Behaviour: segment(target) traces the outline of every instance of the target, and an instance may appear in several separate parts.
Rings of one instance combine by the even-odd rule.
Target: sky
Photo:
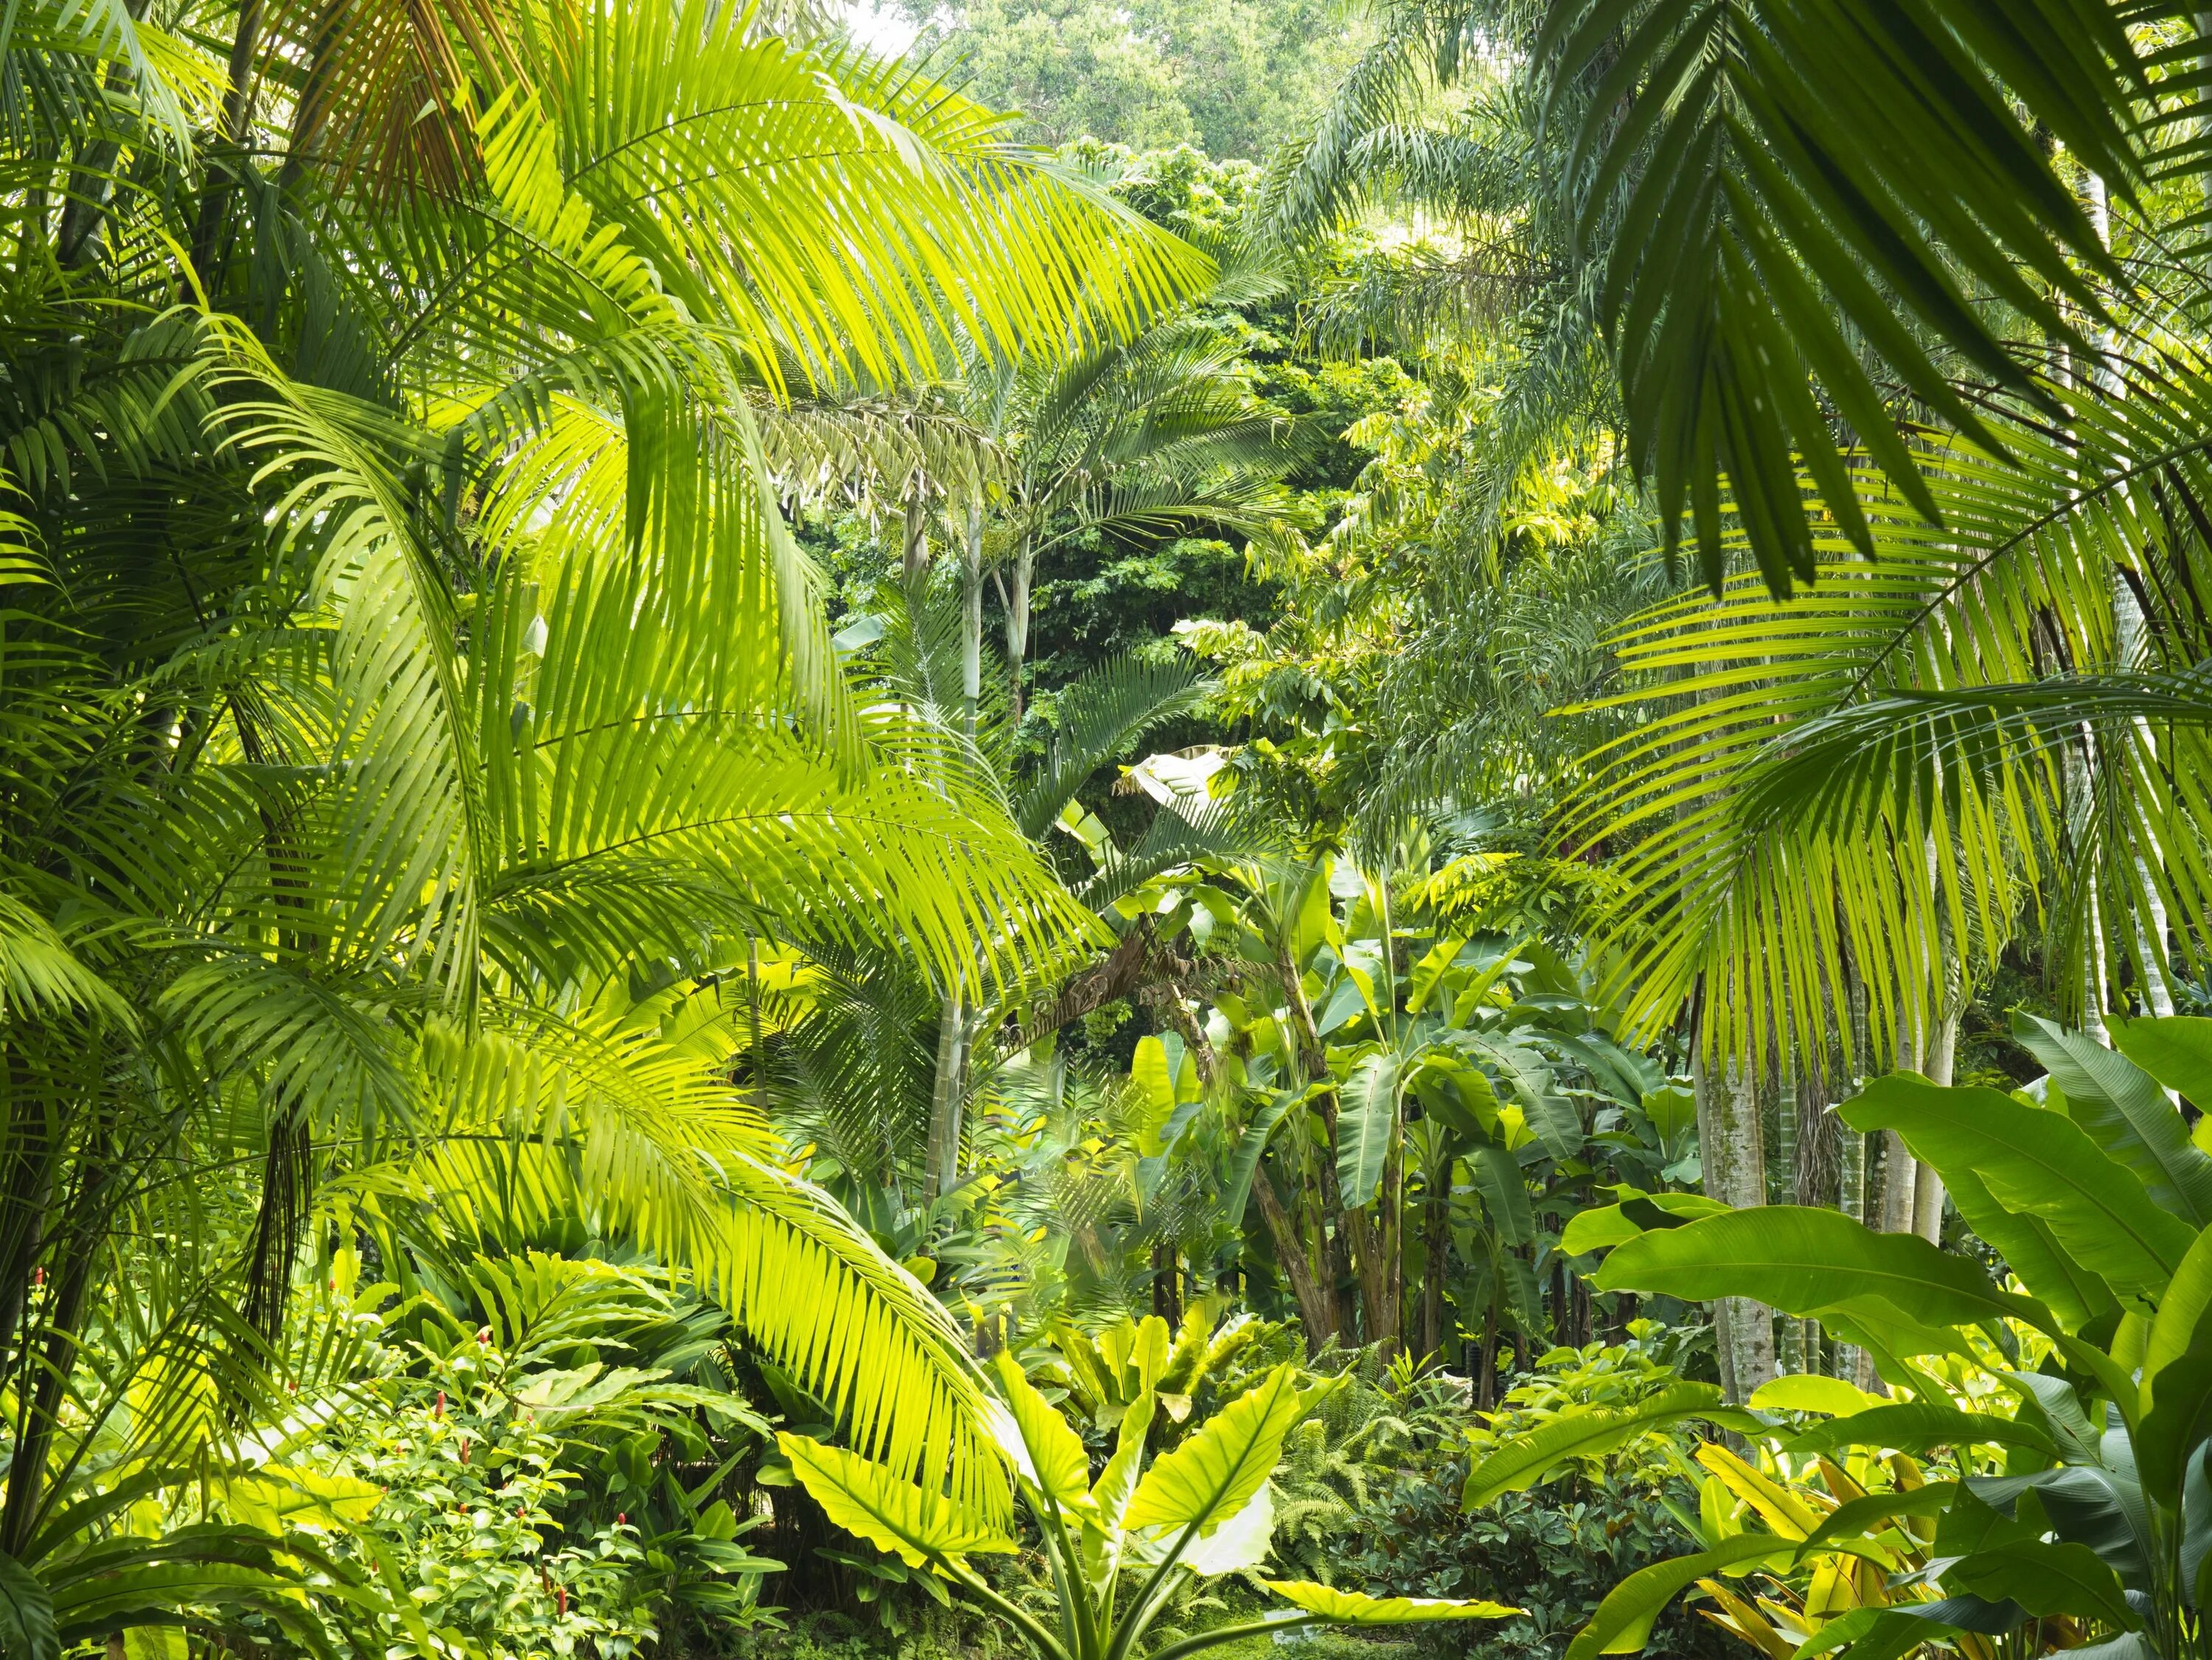
[[[867,0],[846,0],[845,13],[854,37],[872,50],[890,57],[903,53],[917,34],[918,28],[909,19],[895,9],[879,9]]]

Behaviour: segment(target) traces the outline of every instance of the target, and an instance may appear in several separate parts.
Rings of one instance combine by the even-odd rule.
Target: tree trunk
[[[1329,1288],[1335,1309],[1331,1328],[1340,1336],[1350,1338],[1357,1329],[1357,1312],[1340,1289],[1357,1270],[1362,1276],[1359,1290],[1368,1290],[1364,1275],[1371,1267],[1379,1267],[1378,1248],[1367,1212],[1346,1207],[1337,1183],[1335,1160],[1338,1135],[1338,1099],[1327,1065],[1326,1054],[1297,966],[1285,953],[1277,962],[1292,1018],[1302,1082],[1328,1081],[1315,1099],[1325,1128],[1325,1144],[1319,1161],[1318,1184],[1321,1214],[1335,1224],[1328,1233]],[[1370,1313],[1377,1304],[1370,1298],[1368,1304]]]
[[[100,1254],[90,1243],[99,1233],[94,1224],[106,1207],[106,1171],[101,1156],[107,1133],[104,1123],[95,1127],[92,1154],[83,1168],[66,1232],[76,1234],[76,1250],[65,1249],[70,1242],[64,1235],[58,1284],[46,1325],[45,1351],[30,1402],[19,1419],[19,1441],[7,1475],[3,1514],[0,1514],[0,1548],[21,1559],[32,1540],[40,1516],[46,1468],[68,1378],[73,1371],[86,1311],[86,1300],[93,1265]]]
[[[922,475],[917,472],[911,481],[906,496],[903,517],[902,576],[910,592],[929,564],[927,502],[927,484]]]
[[[1012,567],[1005,623],[1005,635],[1011,680],[1013,721],[1018,727],[1024,708],[1024,673],[1029,646],[1035,554],[1032,535],[1025,531],[1021,538]]]
[[[1445,1270],[1449,1248],[1449,1207],[1451,1159],[1445,1159],[1443,1170],[1424,1191],[1424,1264],[1420,1295],[1420,1338],[1425,1354],[1440,1354],[1444,1346],[1443,1319]]]
[[[1264,1163],[1255,1172],[1252,1190],[1274,1246],[1278,1261],[1290,1286],[1305,1329],[1309,1354],[1318,1353],[1335,1334],[1333,1300],[1328,1289],[1321,1284],[1306,1254],[1306,1241],[1284,1206]]]
[[[925,1202],[933,1201],[957,1185],[957,1172],[967,1072],[966,1017],[962,999],[956,994],[945,999],[940,1005],[939,1036],[926,1146]]]
[[[1692,1036],[1692,1075],[1704,1166],[1704,1186],[1708,1195],[1739,1209],[1765,1203],[1765,1161],[1755,1083],[1747,1063],[1733,1058],[1723,1062],[1722,1079],[1712,1079],[1701,1029]],[[1741,1402],[1776,1374],[1771,1314],[1765,1304],[1747,1298],[1729,1298],[1715,1301],[1714,1317],[1723,1383],[1731,1401]]]
[[[1166,1323],[1171,1330],[1179,1329],[1182,1320],[1182,1304],[1178,1279],[1178,1255],[1172,1242],[1157,1241],[1152,1253],[1153,1312]]]
[[[965,734],[971,741],[977,736],[980,715],[981,673],[983,574],[981,562],[982,538],[982,511],[980,501],[969,504],[962,570],[963,623],[962,649],[963,719]]]
[[[252,119],[252,64],[258,50],[265,0],[241,0],[238,22],[228,61],[228,76],[222,117],[222,137],[232,151],[231,164],[239,165]],[[211,155],[191,240],[193,266],[204,283],[211,281],[210,268],[216,252],[232,188],[229,178]]]

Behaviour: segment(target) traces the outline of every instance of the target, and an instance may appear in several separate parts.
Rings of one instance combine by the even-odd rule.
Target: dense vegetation
[[[2166,0],[1468,0],[1342,12],[1293,0],[993,1],[913,13],[914,52],[884,58],[817,7],[702,0],[7,0],[0,50],[0,1659],[1182,1659],[1209,1651],[1709,1656],[2208,1660],[2212,1639],[2212,1072],[2204,756],[2212,592],[2210,19]]]

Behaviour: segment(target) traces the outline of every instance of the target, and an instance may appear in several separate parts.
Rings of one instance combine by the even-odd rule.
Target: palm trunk
[[[40,1521],[46,1468],[67,1385],[80,1346],[92,1268],[100,1253],[92,1243],[98,1231],[93,1225],[106,1206],[106,1168],[101,1154],[107,1131],[104,1123],[95,1124],[90,1154],[83,1167],[67,1226],[78,1248],[61,1252],[61,1274],[45,1325],[46,1341],[34,1388],[27,1372],[17,1374],[17,1389],[29,1396],[19,1408],[15,1453],[8,1471],[3,1511],[0,1511],[0,1548],[18,1558],[24,1554]]]
[[[1420,1290],[1420,1336],[1424,1354],[1440,1354],[1443,1347],[1443,1291],[1449,1242],[1449,1205],[1451,1160],[1448,1156],[1425,1187],[1423,1203],[1424,1264]]]
[[[96,253],[112,187],[111,173],[120,155],[121,143],[113,138],[100,138],[83,148],[72,174],[56,236],[57,261],[65,269],[80,266]],[[119,103],[134,84],[135,76],[126,63],[120,59],[110,64],[106,78],[106,90]],[[148,0],[126,0],[126,10],[133,24],[143,19]]]
[[[1024,709],[1024,674],[1029,643],[1035,555],[1033,536],[1025,531],[1020,540],[1012,570],[1004,628],[1012,689],[1013,721],[1018,727]]]
[[[910,592],[929,564],[927,503],[927,482],[918,472],[911,482],[907,494],[903,514],[902,575]]]
[[[1337,1093],[1332,1082],[1317,1095],[1316,1104],[1324,1123],[1325,1143],[1318,1175],[1320,1213],[1334,1223],[1329,1243],[1329,1290],[1338,1302],[1332,1328],[1347,1337],[1357,1329],[1357,1310],[1337,1295],[1337,1288],[1356,1273],[1360,1299],[1371,1316],[1382,1306],[1380,1246],[1366,1209],[1346,1207],[1337,1183],[1335,1161],[1339,1128]],[[1329,1080],[1325,1051],[1298,968],[1285,953],[1277,964],[1285,985],[1304,1081]]]
[[[32,1076],[15,1043],[10,1043],[8,1068],[9,1092],[4,1184],[0,1189],[0,1377],[21,1375],[26,1369],[16,1363],[15,1344],[33,1277],[43,1252],[58,1165],[61,1125],[45,1101],[33,1092]]]
[[[228,61],[228,78],[222,109],[222,138],[234,153],[229,164],[239,166],[252,118],[252,65],[259,47],[265,0],[241,0],[238,21]],[[211,156],[193,231],[191,248],[193,266],[204,283],[209,281],[232,190],[230,177]]]
[[[1701,1029],[1692,1037],[1692,1079],[1704,1158],[1704,1183],[1707,1195],[1737,1209],[1765,1203],[1765,1161],[1755,1083],[1747,1063],[1732,1057],[1724,1062],[1721,1080],[1712,1079]],[[1716,1301],[1714,1314],[1723,1384],[1730,1400],[1741,1402],[1776,1374],[1771,1313],[1765,1304],[1747,1298],[1730,1298]]]
[[[972,741],[977,735],[981,711],[983,576],[981,563],[982,512],[980,502],[969,503],[962,571],[963,622],[962,650],[963,716],[965,735]]]
[[[967,1071],[967,1024],[963,1001],[957,993],[945,999],[940,1006],[939,1033],[926,1148],[925,1201],[933,1201],[957,1186]]]

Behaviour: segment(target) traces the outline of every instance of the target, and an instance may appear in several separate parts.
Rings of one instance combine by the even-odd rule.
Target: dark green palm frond
[[[1241,863],[1280,850],[1281,830],[1233,796],[1218,801],[1182,798],[1159,806],[1144,836],[1130,848],[1109,850],[1095,874],[1076,886],[1079,901],[1101,912],[1160,875],[1193,865]]]
[[[812,1141],[852,1176],[872,1186],[885,1186],[921,1169],[935,1074],[941,995],[907,964],[881,948],[808,946],[804,988],[775,998],[775,1028],[766,1052],[753,1058],[775,1120],[794,1141]]]
[[[1264,222],[1271,236],[1288,242],[1340,222],[1358,201],[1364,186],[1356,167],[1357,152],[1368,134],[1416,114],[1426,96],[1437,65],[1437,43],[1418,8],[1396,9],[1393,21],[1350,70],[1333,100],[1303,141],[1284,146],[1270,161],[1262,196]]]
[[[2125,9],[2079,0],[2027,9],[1960,0],[1875,12],[1751,0],[1554,0],[1538,44],[1555,118],[1578,123],[1572,172],[1587,170],[1581,229],[1607,261],[1601,313],[1618,364],[1636,465],[1654,483],[1669,550],[1688,510],[1707,581],[1718,584],[1725,568],[1719,484],[1726,478],[1748,550],[1776,593],[1814,577],[1818,532],[1797,485],[1795,455],[1802,455],[1820,502],[1852,547],[1871,555],[1876,535],[1809,378],[1895,489],[1933,522],[1940,514],[1871,368],[1853,350],[1844,324],[1928,410],[1994,454],[2007,440],[1958,393],[1948,368],[1953,356],[1986,383],[2053,414],[2057,405],[1979,300],[1991,299],[2051,340],[2094,354],[2074,319],[2104,316],[2104,301],[2085,272],[2117,274],[2101,235],[2049,155],[2045,133],[2124,200],[2143,187],[2148,170],[2133,112],[2154,94]]]
[[[1044,769],[1016,789],[1014,803],[1015,821],[1027,836],[1041,842],[1075,794],[1108,763],[1126,753],[1145,733],[1191,708],[1204,690],[1194,671],[1184,665],[1123,657],[1086,672],[1061,690],[1054,702],[1055,727]]]

